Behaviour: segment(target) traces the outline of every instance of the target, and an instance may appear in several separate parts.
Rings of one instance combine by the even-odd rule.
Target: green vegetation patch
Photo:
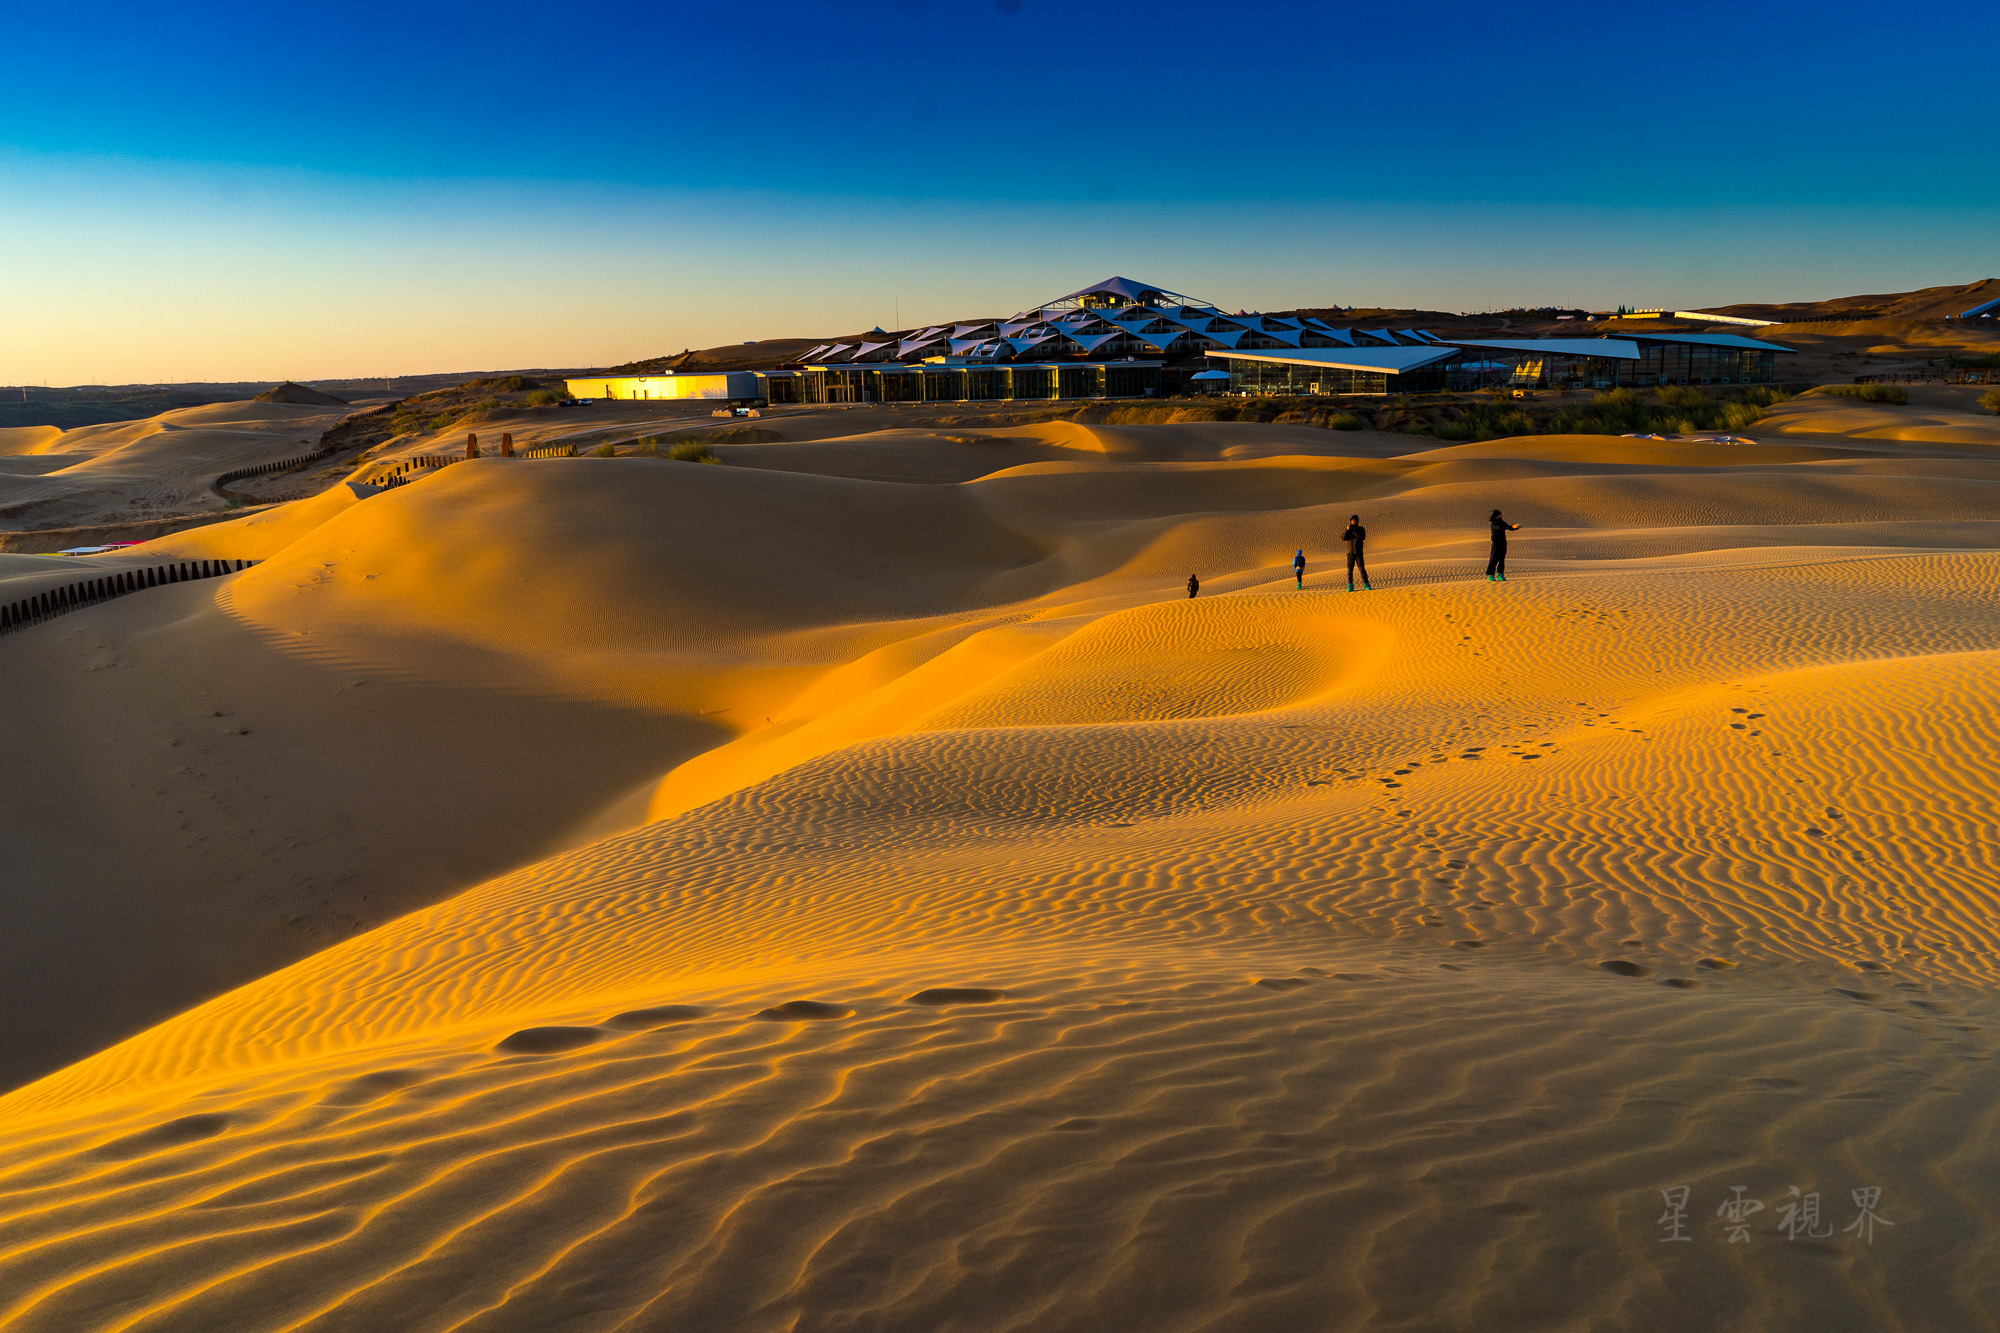
[[[1908,391],[1905,386],[1884,384],[1849,384],[1820,386],[1808,392],[1812,394],[1843,397],[1866,402],[1904,405],[1908,404]]]
[[[1542,409],[1525,402],[1471,402],[1442,407],[1433,431],[1440,439],[1468,442],[1537,434],[1623,435],[1628,434],[1686,434],[1701,431],[1737,431],[1749,427],[1790,396],[1782,390],[1761,386],[1741,391],[1729,400],[1718,399],[1693,386],[1663,386],[1648,397],[1628,387],[1599,392],[1589,404]]]

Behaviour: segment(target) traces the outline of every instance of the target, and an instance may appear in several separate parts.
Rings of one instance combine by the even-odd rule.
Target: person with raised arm
[[[1506,581],[1505,566],[1507,550],[1507,532],[1519,530],[1520,525],[1507,523],[1498,508],[1490,514],[1491,542],[1487,572],[1488,581]]]

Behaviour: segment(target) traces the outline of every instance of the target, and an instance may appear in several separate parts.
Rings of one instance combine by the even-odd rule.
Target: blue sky
[[[1750,5],[1726,7],[1103,3],[1092,0],[849,0],[849,4],[623,5],[81,5],[36,2],[0,5],[14,60],[0,88],[0,247],[12,275],[0,325],[0,382],[299,377],[603,363],[747,337],[820,334],[1015,309],[1118,271],[1238,307],[1379,303],[1469,310],[1523,302],[1664,304],[1796,299],[1961,282],[2000,272],[2000,142],[1974,81],[1989,79],[2000,6]]]

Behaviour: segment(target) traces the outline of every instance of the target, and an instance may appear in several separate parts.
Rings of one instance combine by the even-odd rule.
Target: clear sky
[[[603,364],[750,337],[810,336],[1016,310],[1118,272],[1234,307],[1709,304],[1903,290],[2000,275],[2000,143],[1989,93],[2000,6],[1963,4],[1506,5],[1388,0],[1313,4],[1160,0],[864,0],[712,4],[110,4],[0,0],[9,61],[0,96],[0,383],[253,379]]]

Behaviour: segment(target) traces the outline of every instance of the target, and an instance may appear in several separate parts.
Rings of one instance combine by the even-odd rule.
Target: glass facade
[[[1087,364],[816,366],[767,374],[768,401],[807,404],[1044,400],[1060,398],[1144,397],[1160,387],[1160,362]]]
[[[1279,362],[1229,358],[1230,392],[1250,395],[1319,396],[1381,395],[1390,392],[1391,378],[1399,382],[1406,377],[1389,375],[1385,372],[1371,372]]]
[[[1632,367],[1627,384],[1768,384],[1775,379],[1775,352],[1687,343],[1640,341],[1641,361],[1627,364]]]
[[[1464,392],[1487,388],[1560,389],[1601,389],[1678,384],[1769,384],[1775,380],[1775,351],[1656,340],[1637,340],[1639,359],[1471,346],[1458,350],[1449,360],[1397,374],[1228,357],[1231,393],[1255,395],[1310,396],[1348,396],[1441,391]]]

